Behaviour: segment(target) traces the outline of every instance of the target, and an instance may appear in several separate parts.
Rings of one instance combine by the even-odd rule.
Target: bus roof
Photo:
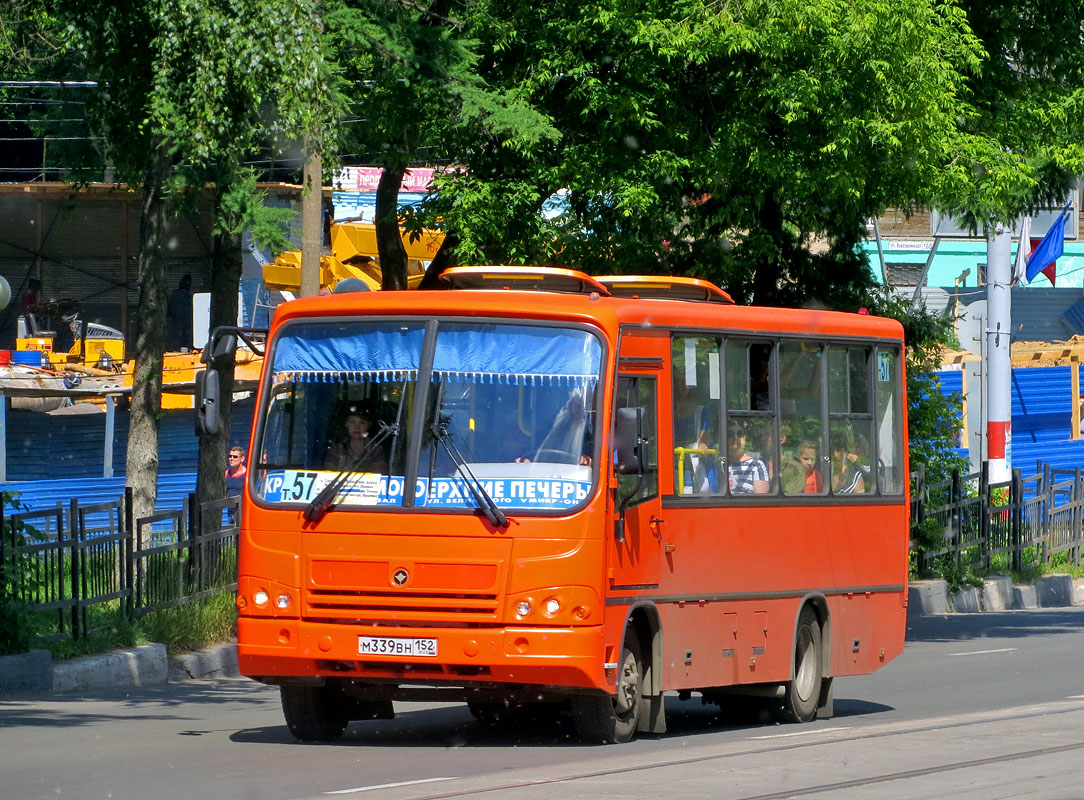
[[[809,337],[826,336],[850,336],[903,340],[903,328],[897,320],[864,314],[824,310],[734,305],[721,300],[710,302],[670,299],[663,294],[647,298],[637,293],[611,295],[608,286],[580,272],[550,268],[494,267],[457,267],[449,283],[465,287],[475,280],[482,289],[385,291],[352,293],[304,298],[279,305],[275,315],[275,324],[307,316],[415,315],[428,316],[507,317],[523,320],[561,320],[592,324],[615,333],[622,325],[694,330],[722,329],[748,335],[775,333]],[[510,273],[527,276],[521,280],[512,278]],[[495,301],[495,292],[500,292],[500,301]]]

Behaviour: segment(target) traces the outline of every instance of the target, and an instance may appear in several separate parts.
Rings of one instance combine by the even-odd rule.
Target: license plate
[[[438,654],[437,639],[432,638],[361,637],[359,639],[359,655],[384,655],[426,657],[435,658]]]

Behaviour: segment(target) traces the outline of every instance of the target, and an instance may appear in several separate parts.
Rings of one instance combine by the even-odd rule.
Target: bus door
[[[658,475],[658,385],[669,349],[669,332],[638,332],[622,335],[619,355],[616,408],[642,408],[642,475],[613,475],[616,488],[613,501],[614,523],[610,538],[609,576],[611,589],[636,588],[654,588],[658,586],[662,543],[664,533]],[[624,520],[623,526],[619,524],[622,507]]]

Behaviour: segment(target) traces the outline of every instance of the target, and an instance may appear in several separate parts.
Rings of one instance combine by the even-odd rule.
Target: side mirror
[[[216,435],[220,430],[219,407],[220,398],[219,379],[219,372],[215,369],[209,368],[195,374],[195,430],[197,435],[203,436]]]
[[[639,407],[617,408],[615,423],[615,471],[620,474],[638,474],[642,472],[641,455],[642,429],[643,408]]]
[[[237,345],[237,336],[231,333],[223,333],[212,337],[210,344],[205,353],[207,363],[213,368],[221,367],[230,360],[234,355]]]

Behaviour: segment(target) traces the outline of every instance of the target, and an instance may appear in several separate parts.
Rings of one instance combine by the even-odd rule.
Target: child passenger
[[[805,484],[804,493],[818,494],[822,492],[824,484],[823,475],[817,467],[817,447],[813,441],[805,440],[798,446],[797,457],[805,470]]]

